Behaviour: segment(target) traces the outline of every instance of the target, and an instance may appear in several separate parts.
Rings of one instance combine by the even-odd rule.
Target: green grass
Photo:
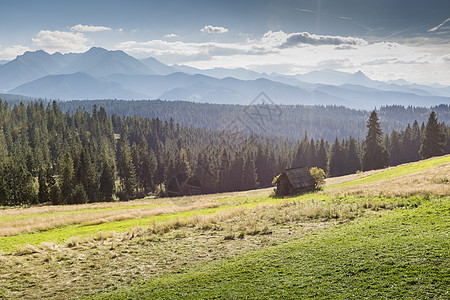
[[[166,222],[175,218],[185,218],[193,216],[197,214],[208,215],[216,213],[222,210],[230,209],[230,207],[221,207],[217,208],[205,209],[201,210],[159,215],[141,218],[131,219],[86,226],[84,225],[70,225],[38,232],[4,237],[0,237],[0,250],[7,252],[13,251],[19,247],[27,245],[38,245],[44,242],[62,243],[73,237],[83,237],[95,234],[99,232],[124,232],[129,230],[138,226],[145,227],[149,226],[150,223],[155,222],[159,223]]]
[[[390,169],[371,175],[358,179],[354,180],[331,186],[325,187],[327,189],[346,187],[358,185],[368,183],[391,179],[414,173],[426,170],[446,163],[450,163],[450,155],[446,156],[417,162],[403,165]]]
[[[283,199],[275,199],[268,196],[255,195],[247,197],[243,197],[220,199],[225,203],[229,202],[240,203],[235,205],[226,205],[215,208],[197,210],[138,218],[109,222],[93,225],[68,225],[32,233],[28,233],[4,237],[0,237],[0,250],[6,252],[11,252],[23,246],[28,245],[36,246],[44,242],[51,242],[61,244],[73,237],[84,237],[93,235],[99,232],[124,232],[132,229],[138,226],[147,227],[151,223],[163,223],[175,218],[188,218],[197,215],[210,215],[223,211],[241,207],[253,208],[258,205],[265,204],[274,205],[283,202],[288,202],[305,200],[318,201],[330,201],[331,197],[327,195],[322,195],[318,197],[312,193]],[[98,211],[117,209],[122,209],[122,207],[116,207],[105,209],[98,209]],[[144,205],[136,207],[148,207],[152,205]],[[68,212],[59,212],[55,214],[62,214]],[[67,213],[74,213],[77,211],[71,211]],[[36,216],[41,216],[45,214],[40,214]],[[134,206],[129,208],[136,208]]]
[[[146,228],[150,223],[164,223],[176,218],[182,219],[191,217],[195,215],[211,215],[219,212],[242,207],[250,208],[251,209],[263,204],[272,205],[281,204],[285,202],[354,202],[365,202],[378,203],[381,208],[391,204],[397,207],[416,207],[424,200],[420,197],[398,198],[372,197],[369,199],[355,196],[339,197],[328,195],[319,195],[311,193],[283,198],[272,198],[268,196],[263,196],[246,197],[246,201],[240,201],[235,205],[227,205],[214,208],[164,214],[153,216],[109,222],[93,225],[82,225],[78,224],[62,226],[47,230],[4,237],[0,237],[0,250],[6,252],[14,251],[19,248],[26,245],[31,245],[36,246],[44,242],[51,242],[61,244],[73,237],[85,237],[92,236],[100,232],[117,232],[115,233],[125,232],[138,226]]]
[[[450,198],[432,199],[415,209],[399,210],[369,218],[360,219],[352,223],[314,233],[300,240],[253,253],[236,259],[206,264],[199,268],[180,270],[178,274],[157,277],[153,280],[138,282],[130,287],[120,288],[105,294],[93,296],[94,299],[284,299],[327,298],[349,299],[372,298],[449,299],[450,293]]]

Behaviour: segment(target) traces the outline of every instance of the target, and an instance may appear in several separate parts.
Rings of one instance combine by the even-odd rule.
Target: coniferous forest
[[[56,102],[49,103],[37,102],[21,103],[11,107],[7,102],[0,102],[0,205],[27,205],[44,203],[61,204],[74,204],[103,201],[128,200],[152,194],[169,195],[175,182],[189,182],[202,188],[202,193],[245,190],[270,186],[274,177],[286,168],[302,166],[318,167],[326,171],[330,177],[354,173],[359,170],[367,170],[396,165],[438,155],[450,153],[450,127],[438,121],[435,113],[431,112],[426,123],[415,122],[398,131],[393,130],[387,134],[382,133],[378,116],[374,110],[366,122],[366,139],[337,138],[331,143],[324,139],[314,139],[305,132],[300,140],[287,137],[243,133],[230,130],[215,130],[181,125],[172,119],[168,121],[107,113],[103,107],[93,106],[92,111],[81,109],[62,111]]]

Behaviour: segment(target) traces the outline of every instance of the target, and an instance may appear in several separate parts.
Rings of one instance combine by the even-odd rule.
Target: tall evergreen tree
[[[390,164],[391,166],[395,166],[401,163],[403,163],[402,162],[401,141],[398,133],[394,130],[392,130],[391,137],[390,159]]]
[[[74,163],[71,154],[67,151],[61,161],[60,170],[61,170],[60,177],[61,201],[62,204],[68,203],[72,203],[72,197],[74,188],[76,184],[75,178]]]
[[[429,117],[422,136],[422,142],[420,150],[420,154],[423,159],[429,158],[435,156],[443,155],[445,147],[446,140],[445,139],[445,135],[442,131],[440,126],[437,121],[436,112],[432,111]]]
[[[120,148],[119,159],[118,167],[121,180],[122,189],[127,199],[132,199],[136,195],[137,187],[136,171],[132,160],[131,151],[128,139],[126,133],[121,136]]]
[[[317,158],[317,167],[325,171],[325,173],[328,173],[328,161],[326,145],[323,139],[321,139],[320,142],[318,149]]]
[[[102,172],[100,176],[99,183],[100,200],[105,202],[113,200],[112,199],[113,195],[115,191],[115,178],[113,168],[107,165],[109,164],[105,163],[104,163],[102,168]]]
[[[38,202],[41,203],[46,203],[50,201],[50,188],[48,183],[47,182],[47,172],[45,171],[41,168],[39,172],[38,179],[39,188],[38,195]]]
[[[345,163],[346,159],[345,157],[345,153],[337,137],[336,137],[335,141],[332,146],[330,151],[329,164],[329,175],[332,176],[340,176],[345,174]]]
[[[356,140],[352,137],[351,136],[348,142],[348,147],[346,153],[346,168],[345,173],[350,174],[354,173],[359,170],[361,170],[361,162],[359,154],[358,147]]]
[[[372,111],[367,123],[368,133],[365,141],[365,145],[363,153],[363,170],[370,170],[382,168],[386,167],[388,163],[389,155],[386,149],[383,144],[383,133],[380,127],[380,123],[376,111]]]
[[[241,180],[241,189],[246,190],[254,189],[258,187],[258,181],[256,169],[254,161],[250,153],[246,153],[244,157],[244,161],[242,169]]]
[[[99,184],[99,180],[98,173],[93,162],[92,163],[90,151],[86,148],[81,151],[80,158],[78,166],[77,175],[77,182],[82,184],[87,198],[91,202],[96,202],[98,197]]]

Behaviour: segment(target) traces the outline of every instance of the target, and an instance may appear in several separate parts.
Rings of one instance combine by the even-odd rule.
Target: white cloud
[[[286,33],[282,31],[273,32],[269,31],[258,38],[248,39],[237,42],[191,42],[160,40],[152,40],[144,42],[128,41],[116,45],[116,49],[123,50],[132,55],[140,58],[153,56],[168,64],[184,64],[202,69],[218,67],[231,68],[243,67],[262,72],[288,74],[304,73],[322,68],[332,68],[343,71],[350,72],[362,71],[373,79],[384,80],[403,78],[411,82],[435,81],[444,84],[450,85],[450,71],[448,64],[450,57],[447,44],[428,43],[424,44],[411,44],[406,41],[392,42],[379,42],[369,43],[365,40],[352,37],[329,36],[308,34],[303,36],[316,41],[312,43],[303,43],[298,46],[282,47],[290,37],[298,35],[298,33]]]
[[[203,32],[205,32],[211,34],[220,34],[228,32],[228,29],[223,27],[209,25],[205,25],[201,30]]]
[[[11,60],[15,58],[19,55],[22,55],[24,52],[32,50],[28,47],[19,45],[13,45],[15,46],[8,47],[2,50],[0,50],[0,59],[9,60]]]
[[[353,37],[333,36],[311,34],[307,32],[302,32],[300,33],[295,33],[289,34],[285,42],[279,46],[282,48],[286,48],[295,47],[306,44],[311,45],[317,46],[324,45],[332,45],[336,46],[343,45],[349,45],[353,46],[362,45],[367,45],[366,41],[362,39]]]
[[[262,44],[268,46],[277,47],[284,43],[288,37],[288,36],[289,35],[282,31],[273,32],[271,31],[267,31],[263,36],[261,40]]]
[[[78,33],[55,31],[42,30],[38,33],[36,38],[31,38],[34,44],[41,49],[46,51],[50,53],[59,52],[63,53],[74,52],[83,52],[88,50],[89,48],[86,44],[91,41],[85,37],[84,34],[77,32]]]
[[[109,27],[101,26],[85,25],[79,24],[72,27],[71,28],[72,31],[85,32],[95,32],[104,31],[108,31],[113,30]]]
[[[177,34],[171,33],[169,34],[164,35],[164,37],[169,38],[175,38],[179,37]]]
[[[450,18],[448,18],[440,24],[428,30],[428,32],[434,32],[440,28],[448,22],[450,21]]]

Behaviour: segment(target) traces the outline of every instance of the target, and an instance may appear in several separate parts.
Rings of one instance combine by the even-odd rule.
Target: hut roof
[[[282,174],[285,174],[288,179],[294,188],[297,189],[313,186],[315,185],[315,182],[309,171],[308,167],[298,167],[300,168],[296,168],[288,169],[284,170]]]

